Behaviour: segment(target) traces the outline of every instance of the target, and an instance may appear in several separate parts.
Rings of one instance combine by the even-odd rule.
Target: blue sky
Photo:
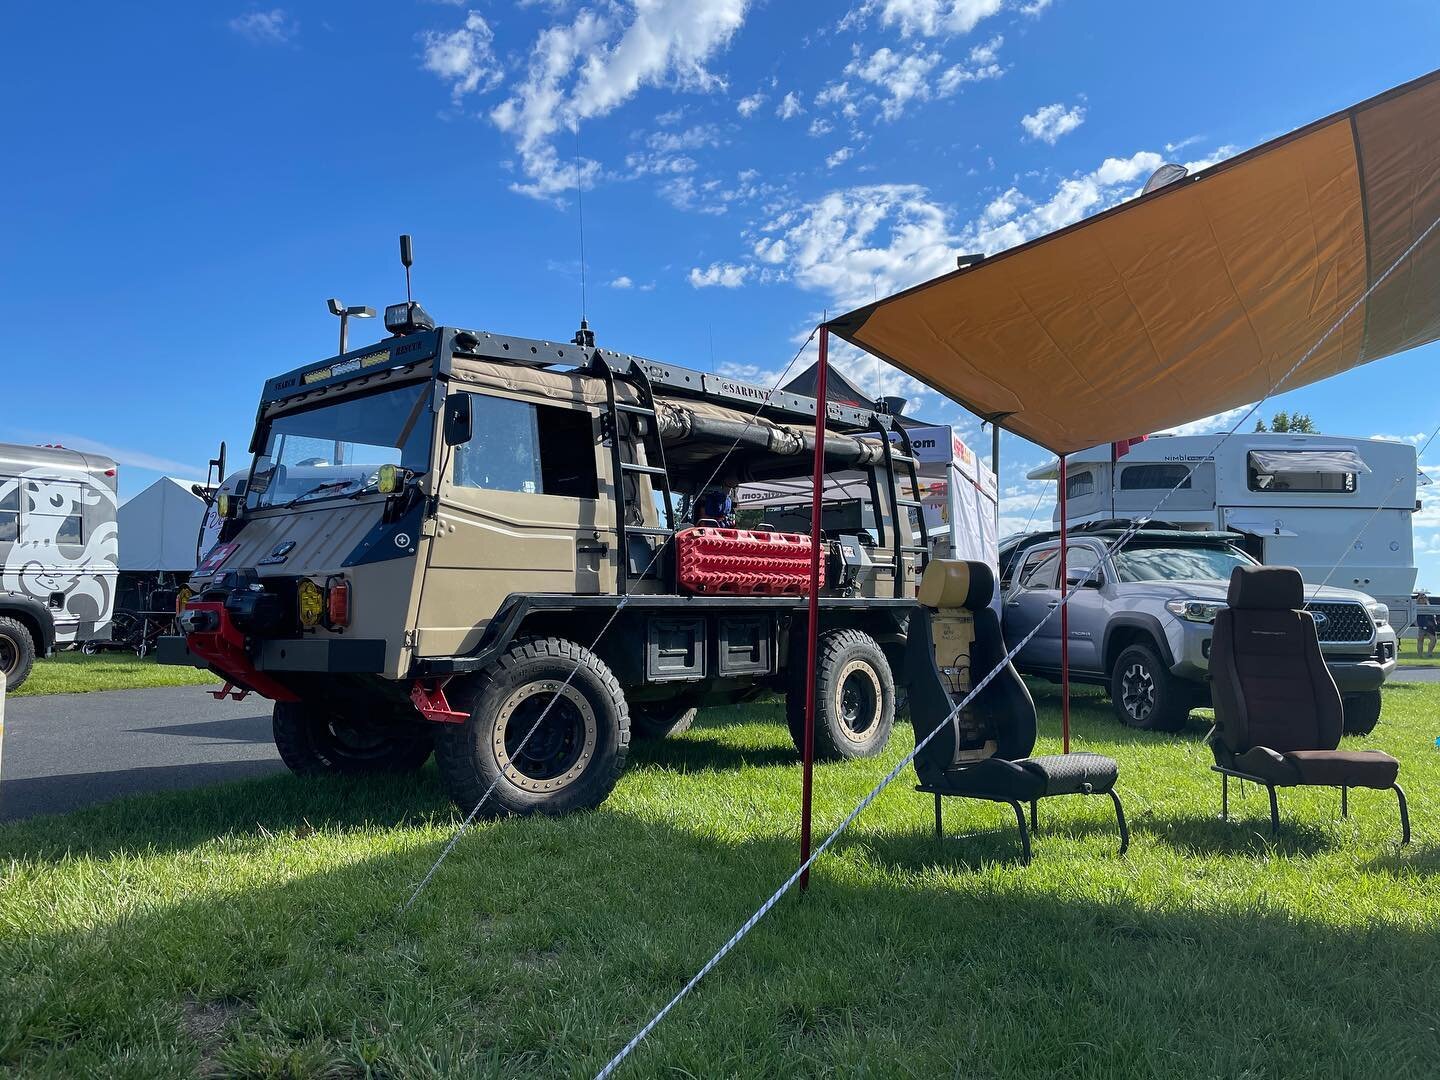
[[[0,440],[105,447],[122,463],[122,497],[138,492],[162,472],[197,477],[220,438],[242,453],[263,378],[334,351],[336,331],[325,297],[380,307],[403,294],[394,237],[414,234],[416,295],[440,321],[558,339],[573,333],[582,307],[576,186],[584,187],[588,315],[601,343],[698,367],[773,379],[818,318],[949,269],[957,252],[995,251],[1127,198],[1162,159],[1201,164],[1253,145],[1431,69],[1440,55],[1440,9],[1430,0],[1193,5],[1065,0],[859,0],[833,5],[725,0],[450,4],[394,0],[340,4],[21,5],[8,11],[3,79],[11,163],[0,182],[5,221],[0,298],[12,342],[0,386]],[[1268,409],[1308,410],[1328,432],[1415,438],[1440,424],[1434,345],[1277,398]],[[1009,436],[1003,451],[1006,518],[1025,520],[1037,496],[1022,474],[1046,455]],[[837,359],[862,386],[909,393],[924,416],[960,421],[960,411],[875,365],[844,354]],[[1440,497],[1416,530],[1422,582],[1440,589]],[[384,334],[377,321],[352,326],[356,343]],[[1440,467],[1440,440],[1425,464]]]

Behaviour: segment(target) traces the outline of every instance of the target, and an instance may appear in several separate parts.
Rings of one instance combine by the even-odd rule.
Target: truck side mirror
[[[459,445],[470,441],[473,436],[473,418],[470,394],[463,392],[452,394],[446,399],[443,428],[445,441],[449,445]]]

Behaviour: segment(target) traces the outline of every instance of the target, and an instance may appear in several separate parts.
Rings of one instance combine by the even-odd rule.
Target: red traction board
[[[678,531],[675,536],[678,564],[678,582],[681,588],[698,594],[741,595],[808,595],[811,553],[811,536],[799,534],[712,527],[696,527]],[[825,566],[822,558],[820,566],[820,585],[825,584]]]

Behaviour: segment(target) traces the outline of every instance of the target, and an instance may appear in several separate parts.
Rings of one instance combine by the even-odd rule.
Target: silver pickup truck
[[[1179,730],[1192,709],[1209,705],[1208,664],[1214,614],[1224,606],[1232,568],[1255,561],[1235,545],[1235,534],[1142,529],[1113,557],[1106,551],[1123,530],[1116,528],[1072,533],[1068,544],[1066,577],[1075,595],[1069,602],[1069,665],[1073,680],[1108,686],[1117,716],[1125,725],[1148,730]],[[1315,617],[1321,648],[1344,701],[1346,733],[1363,734],[1373,729],[1380,715],[1380,688],[1396,665],[1396,637],[1385,605],[1358,591],[1307,586],[1308,608]],[[1019,642],[1058,605],[1058,537],[1040,533],[1001,545],[1003,631],[1008,642]],[[1016,666],[1022,673],[1054,678],[1061,666],[1060,618],[1049,619],[1017,655]]]

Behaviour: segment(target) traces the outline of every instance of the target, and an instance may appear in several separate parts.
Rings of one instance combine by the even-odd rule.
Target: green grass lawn
[[[800,775],[776,706],[710,711],[701,726],[674,742],[636,746],[630,768],[603,809],[583,816],[482,824],[466,837],[407,917],[395,913],[457,823],[429,765],[416,781],[303,782],[288,776],[139,798],[68,816],[0,827],[0,1069],[14,1075],[334,1077],[590,1076],[665,1002],[794,867]],[[1120,859],[1108,799],[1066,799],[1043,805],[1034,864],[1022,869],[1008,808],[949,802],[950,838],[934,839],[930,805],[906,772],[817,867],[808,896],[786,898],[636,1052],[624,1076],[1210,1077],[1435,1076],[1440,1058],[1440,750],[1440,686],[1387,686],[1384,718],[1373,737],[1346,742],[1395,752],[1411,799],[1416,843],[1401,851],[1393,796],[1356,792],[1346,821],[1332,792],[1281,792],[1285,835],[1271,842],[1263,791],[1232,800],[1239,820],[1222,825],[1200,716],[1178,736],[1121,731],[1101,697],[1080,697],[1074,710],[1075,746],[1116,755],[1135,841]],[[817,826],[827,831],[913,742],[906,727],[883,759],[816,770]],[[1056,692],[1042,684],[1043,753],[1057,749]]]
[[[1397,660],[1401,666],[1440,666],[1440,649],[1433,655],[1421,656],[1418,651],[1418,641],[1414,638],[1403,638],[1398,642]]]
[[[211,683],[219,681],[209,672],[193,668],[157,664],[153,656],[142,658],[128,652],[107,652],[89,656],[77,651],[56,653],[50,658],[37,661],[28,679],[19,689],[11,692],[13,697]]]

